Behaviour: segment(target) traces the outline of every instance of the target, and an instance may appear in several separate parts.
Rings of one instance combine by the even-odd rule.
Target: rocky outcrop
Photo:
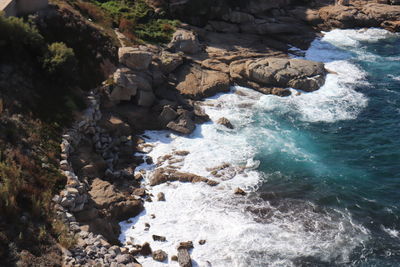
[[[188,54],[194,54],[200,52],[201,49],[200,44],[196,35],[191,31],[186,30],[182,29],[180,29],[175,32],[169,45],[167,46],[171,49],[176,52],[182,52]]]
[[[161,168],[157,168],[154,172],[151,178],[150,179],[150,185],[153,186],[161,184],[167,182],[179,181],[180,182],[189,182],[194,183],[203,182],[211,186],[219,185],[218,184],[218,182],[209,179],[204,177],[189,173],[184,173],[172,170]]]
[[[229,91],[230,84],[230,80],[229,76],[225,73],[217,71],[204,69],[201,68],[197,65],[185,65],[178,70],[177,77],[177,81],[176,90],[178,90],[180,94],[186,97],[193,99],[202,99],[206,97],[209,97],[221,92],[225,92]]]
[[[230,67],[230,73],[233,80],[239,84],[252,87],[261,92],[266,93],[272,93],[274,89],[276,94],[285,94],[283,92],[279,93],[279,90],[273,88],[294,88],[309,92],[314,91],[324,84],[327,71],[325,69],[323,63],[297,59],[273,58],[260,58],[262,59],[250,60],[244,60],[232,63]]]
[[[127,47],[121,47],[118,52],[119,60],[120,63],[132,69],[133,70],[147,70],[152,60],[152,53],[151,53],[147,51],[140,50],[139,48]]]
[[[319,16],[323,21],[323,28],[327,29],[338,28],[372,27],[380,27],[387,28],[391,30],[396,30],[396,28],[391,28],[390,25],[399,21],[400,19],[400,6],[375,3],[368,2],[370,3],[358,3],[350,6],[340,5],[329,6],[321,8],[319,12]]]

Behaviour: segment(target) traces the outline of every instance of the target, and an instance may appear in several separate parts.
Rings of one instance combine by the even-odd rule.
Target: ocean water
[[[321,90],[310,93],[293,92],[291,96],[285,98],[263,95],[247,88],[234,87],[231,93],[218,95],[205,101],[204,106],[213,121],[197,127],[190,137],[182,137],[166,131],[150,131],[145,134],[147,142],[155,146],[148,154],[156,162],[164,155],[172,155],[172,165],[181,171],[194,173],[221,182],[214,188],[202,183],[192,184],[175,182],[147,188],[155,196],[162,191],[166,197],[166,202],[145,202],[146,211],[130,221],[121,222],[121,242],[150,243],[153,250],[162,249],[170,256],[177,254],[176,245],[182,241],[193,241],[194,245],[191,255],[195,266],[400,266],[400,36],[380,29],[362,30],[334,30],[314,41],[304,57],[311,60],[323,61],[331,72]],[[155,263],[150,257],[138,259],[145,266],[179,266],[176,262]],[[223,117],[228,118],[235,127],[232,131],[214,122]],[[245,197],[232,194],[238,186],[248,192]],[[211,168],[223,165],[226,167],[218,172],[218,178],[211,174]],[[166,236],[167,242],[152,241],[152,235]],[[173,154],[180,149],[191,153],[184,157]],[[149,175],[156,166],[142,165]],[[145,231],[145,223],[150,223],[150,229]],[[199,245],[198,240],[207,240],[204,245]]]

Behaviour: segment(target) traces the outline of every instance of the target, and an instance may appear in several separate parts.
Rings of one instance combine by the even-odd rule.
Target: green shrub
[[[14,60],[23,59],[27,52],[30,54],[38,55],[42,54],[46,47],[45,42],[43,37],[36,28],[28,23],[24,22],[22,18],[12,17],[5,17],[1,13],[0,18],[0,43],[1,55],[7,58],[11,58]]]
[[[43,67],[47,73],[48,73],[52,76],[62,76],[59,78],[72,78],[76,70],[77,62],[73,49],[69,48],[63,43],[59,42],[55,42],[48,46],[48,49],[44,56],[43,61]]]

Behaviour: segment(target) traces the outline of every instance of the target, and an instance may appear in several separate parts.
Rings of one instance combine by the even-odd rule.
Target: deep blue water
[[[281,143],[273,149],[269,148],[272,140],[257,138],[260,148],[256,158],[261,161],[260,169],[265,175],[265,181],[259,191],[263,199],[279,206],[287,205],[298,209],[297,202],[314,203],[317,212],[341,211],[346,212],[354,223],[362,226],[366,229],[368,238],[352,249],[347,259],[300,258],[295,264],[301,266],[334,266],[338,265],[371,266],[400,266],[400,168],[400,36],[389,35],[375,39],[365,34],[362,38],[354,37],[355,43],[346,44],[334,36],[335,42],[320,40],[318,46],[327,50],[316,58],[322,57],[326,63],[341,59],[362,71],[364,75],[361,82],[356,82],[347,86],[351,92],[347,97],[353,97],[354,104],[339,98],[337,102],[329,103],[322,108],[307,107],[307,112],[318,119],[311,119],[304,115],[304,111],[295,109],[304,103],[295,103],[287,108],[282,108],[288,103],[283,101],[267,112],[254,115],[255,125],[279,134]],[[336,110],[330,109],[336,104],[347,111],[344,117]],[[357,105],[357,101],[365,101],[365,105]],[[352,34],[347,34],[346,38],[352,40]],[[272,101],[281,100],[268,100],[265,105],[270,105]],[[324,119],[329,112],[333,117]],[[315,106],[320,105],[314,96]],[[354,74],[346,73],[350,78]]]

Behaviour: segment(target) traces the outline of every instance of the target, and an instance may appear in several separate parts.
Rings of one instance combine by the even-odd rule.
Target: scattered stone
[[[158,201],[166,201],[165,196],[166,195],[162,192],[159,192],[157,196]]]
[[[166,237],[162,236],[154,235],[152,235],[152,237],[154,241],[158,241],[165,242],[166,241]]]
[[[234,192],[234,194],[238,195],[242,195],[242,196],[246,195],[246,192],[240,188],[236,188]]]
[[[171,257],[171,261],[178,261],[178,256],[174,255]]]
[[[152,254],[152,250],[149,243],[148,244],[147,242],[143,244],[140,250],[140,254],[144,256],[147,256]]]
[[[193,247],[193,242],[191,241],[188,241],[184,242],[180,242],[180,243],[177,248],[178,250],[181,249],[192,249]]]
[[[217,122],[219,124],[225,126],[225,127],[230,129],[234,129],[234,127],[228,119],[224,117],[220,118]]]
[[[133,256],[132,256],[128,254],[121,254],[117,255],[115,259],[116,259],[117,263],[122,264],[127,264],[133,261],[134,260]]]
[[[153,259],[157,261],[161,262],[165,261],[168,257],[167,253],[161,250],[157,250],[152,253],[152,255]]]
[[[199,244],[202,245],[204,245],[206,242],[206,240],[199,240]]]

